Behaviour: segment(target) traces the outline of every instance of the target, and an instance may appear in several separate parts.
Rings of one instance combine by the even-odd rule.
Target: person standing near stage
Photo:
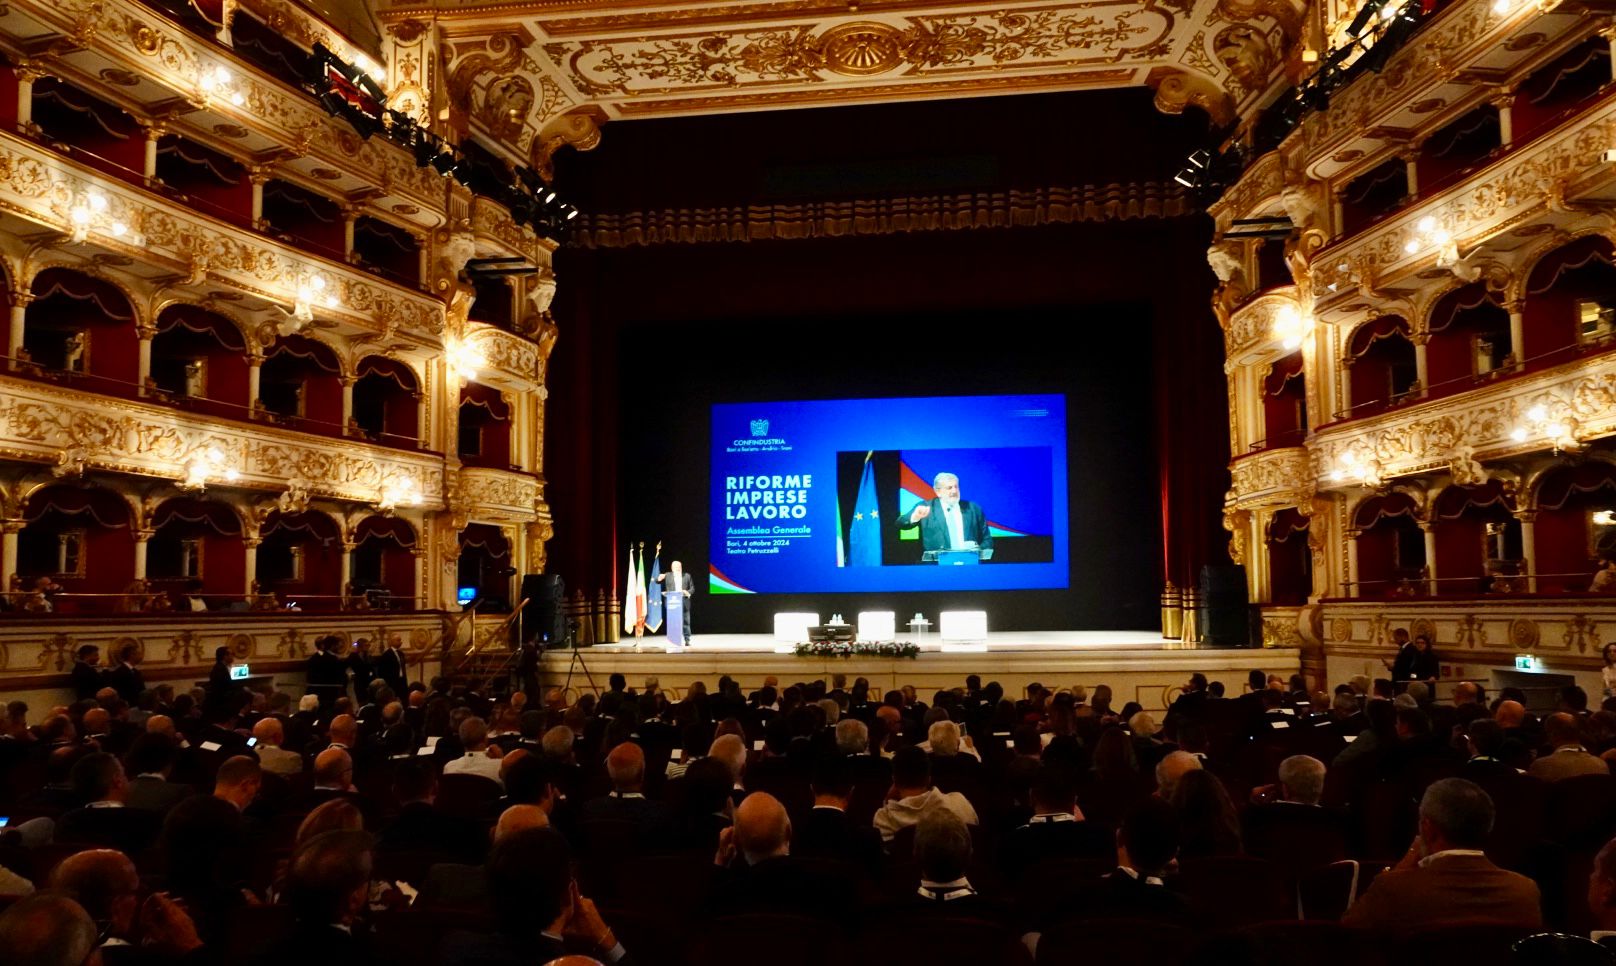
[[[661,583],[664,597],[664,612],[671,614],[672,606],[678,606],[682,614],[680,625],[682,637],[672,643],[688,646],[691,642],[691,602],[693,591],[693,578],[683,572],[681,561],[672,560],[669,571],[658,576],[657,580]],[[670,620],[669,636],[671,641],[673,628]],[[671,599],[674,595],[678,595],[677,605]]]
[[[896,525],[901,531],[919,526],[924,551],[957,550],[993,550],[993,540],[984,511],[978,504],[960,499],[959,479],[954,473],[940,472],[933,479],[934,499],[913,507],[910,512],[899,516]]]

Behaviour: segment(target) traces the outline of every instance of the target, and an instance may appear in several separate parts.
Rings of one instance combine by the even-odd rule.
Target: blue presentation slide
[[[1069,584],[1065,396],[1042,394],[985,396],[771,402],[715,405],[712,411],[711,532],[709,590],[715,594],[1044,589],[1066,588]]]

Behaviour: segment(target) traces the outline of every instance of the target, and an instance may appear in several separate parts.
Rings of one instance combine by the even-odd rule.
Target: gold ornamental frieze
[[[1299,499],[1305,499],[1313,486],[1316,474],[1308,448],[1298,446],[1266,450],[1242,457],[1230,464],[1231,484],[1228,505],[1241,509],[1295,505]]]
[[[1314,257],[1313,292],[1318,293],[1341,292],[1318,308],[1323,313],[1331,304],[1356,298],[1357,277],[1372,277],[1381,288],[1431,267],[1436,254],[1428,245],[1406,250],[1419,225],[1426,217],[1456,240],[1462,250],[1547,209],[1550,193],[1545,186],[1575,178],[1580,191],[1616,181],[1616,174],[1608,164],[1601,167],[1600,156],[1616,142],[1616,100],[1608,98],[1558,130],[1474,173],[1430,201],[1415,204]]]
[[[425,506],[441,506],[443,495],[441,457],[344,440],[330,439],[266,427],[246,427],[145,403],[78,394],[14,377],[0,376],[0,459],[57,463],[66,452],[85,467],[174,480],[184,479],[188,462],[213,449],[241,474],[233,485],[281,490],[292,480],[305,480],[310,495],[367,503],[379,501],[384,487],[412,484]]]
[[[970,73],[1094,66],[1108,67],[1162,59],[1169,54],[1173,15],[1164,9],[1124,4],[1104,4],[1078,7],[1070,5],[903,17],[892,22],[868,20],[826,26],[816,21],[720,32],[707,31],[633,37],[554,40],[542,46],[547,57],[586,95],[608,100],[823,83],[838,77],[862,78],[893,74],[916,80]]]
[[[0,628],[0,679],[9,690],[51,686],[70,670],[77,647],[97,644],[104,654],[116,653],[115,648],[134,644],[143,654],[141,665],[149,675],[169,670],[182,674],[188,669],[198,678],[203,676],[214,649],[227,646],[236,660],[252,664],[255,671],[274,670],[280,661],[285,670],[300,670],[312,638],[325,633],[381,639],[390,634],[399,634],[413,653],[425,653],[428,644],[440,640],[444,625],[441,611],[377,611],[319,614],[317,634],[307,615],[270,612],[231,614],[218,611],[194,617],[182,611],[157,615],[129,614],[102,617],[50,615],[48,632],[40,621],[8,622]]]
[[[487,324],[471,322],[467,324],[466,343],[481,353],[488,369],[494,370],[500,378],[492,380],[519,391],[532,391],[541,385],[538,346],[532,341]]]
[[[1308,440],[1319,470],[1318,489],[1357,485],[1358,479],[1333,479],[1332,472],[1341,465],[1375,466],[1381,479],[1449,467],[1456,461],[1467,462],[1501,458],[1542,448],[1541,440],[1519,442],[1510,435],[1527,422],[1526,413],[1540,406],[1571,427],[1574,437],[1588,439],[1616,432],[1616,353],[1608,353],[1479,389],[1454,397],[1423,403],[1375,416],[1321,428]]]
[[[538,508],[542,488],[537,478],[524,473],[476,467],[464,467],[460,470],[455,496],[457,506],[466,512],[469,520],[491,523],[529,523],[538,519]]]
[[[1231,315],[1225,331],[1226,358],[1239,364],[1247,364],[1251,361],[1245,357],[1263,349],[1277,349],[1279,340],[1275,336],[1276,317],[1287,307],[1294,311],[1298,309],[1296,286],[1284,286],[1267,291],[1239,306]]]
[[[1486,679],[1482,668],[1489,662],[1512,666],[1514,654],[1525,650],[1540,655],[1556,668],[1594,670],[1602,663],[1599,652],[1604,639],[1603,626],[1616,620],[1616,602],[1515,597],[1447,599],[1439,596],[1406,601],[1366,600],[1331,600],[1321,604],[1325,626],[1330,629],[1326,645],[1330,653],[1343,656],[1391,656],[1390,629],[1399,628],[1430,635],[1445,662],[1480,665],[1465,672],[1467,679]],[[1355,624],[1367,623],[1371,627],[1370,639],[1355,639],[1350,635]],[[1386,636],[1376,637],[1376,630],[1386,630]]]
[[[430,346],[442,342],[443,304],[423,294],[383,282],[339,262],[312,258],[272,239],[198,216],[175,203],[152,197],[115,179],[103,178],[84,166],[9,134],[0,136],[0,205],[30,220],[65,233],[73,230],[69,211],[76,200],[95,192],[106,199],[106,216],[131,228],[141,240],[137,247],[107,234],[102,240],[108,249],[124,248],[148,261],[162,260],[192,276],[209,278],[290,306],[300,285],[312,276],[322,276],[334,287],[335,303],[321,312],[375,331],[412,333]]]

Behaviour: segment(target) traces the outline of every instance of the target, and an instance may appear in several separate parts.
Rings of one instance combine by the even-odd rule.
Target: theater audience
[[[1590,753],[1582,744],[1582,725],[1573,713],[1563,711],[1549,716],[1543,723],[1545,740],[1551,751],[1537,759],[1529,769],[1530,776],[1546,782],[1553,782],[1585,775],[1610,775],[1609,766],[1600,758]]]
[[[942,793],[932,783],[929,757],[917,748],[905,748],[893,757],[892,782],[885,804],[875,813],[874,826],[881,834],[883,841],[890,844],[899,830],[917,824],[927,810],[941,807],[951,812],[967,825],[978,825],[979,818],[971,803],[959,792]]]
[[[154,812],[127,807],[128,782],[121,764],[111,754],[96,752],[83,756],[72,768],[72,786],[84,805],[64,813],[56,822],[55,837],[58,842],[78,842],[138,854],[153,843],[159,827],[159,819]]]
[[[1542,925],[1539,889],[1530,878],[1495,867],[1482,850],[1494,823],[1494,805],[1479,785],[1451,777],[1432,783],[1420,801],[1417,839],[1395,867],[1377,877],[1342,919],[1343,923],[1397,935],[1466,922],[1484,922],[1532,928]]]
[[[296,775],[303,771],[303,756],[283,747],[286,737],[285,725],[276,717],[264,717],[254,725],[252,733],[256,741],[254,749],[264,771],[284,776]]]
[[[1507,690],[1489,712],[1479,686],[1459,681],[1450,704],[1416,680],[1399,696],[1365,680],[1324,694],[1253,671],[1252,719],[1197,677],[1170,716],[1173,745],[1136,706],[1122,727],[1098,685],[1091,703],[1055,682],[1008,701],[997,683],[873,696],[864,681],[840,692],[816,680],[746,693],[734,679],[684,695],[628,691],[567,706],[555,692],[537,703],[440,679],[410,692],[407,709],[378,681],[356,719],[349,698],[332,695],[329,720],[293,715],[288,694],[200,706],[192,696],[143,693],[144,731],[133,728],[116,692],[48,712],[30,728],[26,709],[9,713],[0,742],[0,814],[41,816],[0,832],[0,897],[48,888],[75,901],[12,906],[0,928],[72,930],[80,906],[94,925],[90,948],[107,964],[215,963],[270,902],[292,916],[241,961],[358,965],[399,959],[400,922],[425,926],[406,959],[495,966],[573,952],[619,961],[625,953],[571,871],[623,909],[623,929],[698,959],[720,917],[755,913],[812,919],[853,941],[866,926],[976,918],[1027,931],[1029,946],[1059,920],[1149,919],[1221,934],[1245,894],[1209,876],[1223,857],[1247,855],[1297,883],[1346,856],[1365,861],[1409,850],[1395,869],[1373,878],[1344,920],[1389,940],[1464,922],[1524,928],[1581,921],[1616,933],[1616,844],[1594,858],[1588,845],[1610,834],[1607,817],[1544,789],[1564,777],[1610,774],[1599,754],[1616,750],[1616,712],[1585,713],[1572,692],[1541,726]],[[180,740],[251,726],[259,742],[250,751],[181,749]],[[1585,897],[1566,895],[1566,869],[1592,861]],[[691,757],[664,779],[662,764],[680,747]],[[29,879],[54,831],[49,872]],[[105,750],[132,736],[122,762]],[[1533,870],[1552,890],[1506,869]],[[415,754],[437,731],[438,753]],[[295,747],[316,753],[307,774]]]

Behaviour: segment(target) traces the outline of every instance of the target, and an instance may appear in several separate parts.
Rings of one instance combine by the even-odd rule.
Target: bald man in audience
[[[221,764],[215,776],[214,796],[234,805],[238,812],[246,810],[256,799],[262,786],[262,768],[259,761],[249,756],[232,756]]]
[[[285,737],[284,725],[278,718],[267,717],[257,722],[253,729],[253,736],[257,742],[255,748],[264,771],[277,775],[288,776],[299,774],[303,769],[303,757],[295,752],[282,747]]]
[[[147,899],[143,907],[140,899],[141,881],[133,862],[123,853],[111,850],[91,850],[66,857],[51,874],[50,889],[72,897],[101,928],[100,955],[105,966],[138,966],[171,962],[201,951],[203,944],[189,915],[168,897],[157,893]]]
[[[1610,775],[1610,769],[1604,760],[1590,753],[1582,743],[1582,730],[1578,720],[1573,714],[1562,712],[1549,716],[1544,723],[1546,743],[1553,750],[1532,763],[1529,772],[1531,776],[1545,782],[1553,782],[1585,775]]]
[[[638,825],[642,834],[663,821],[665,813],[660,804],[649,801],[644,794],[645,768],[645,755],[639,745],[632,742],[623,742],[611,749],[606,758],[606,769],[613,788],[607,795],[584,802],[581,817],[583,821],[603,821],[632,822]]]
[[[503,789],[504,785],[501,770],[498,749],[490,747],[488,726],[484,720],[471,715],[461,723],[458,733],[464,752],[462,756],[445,764],[442,770],[444,776],[463,774],[477,775],[495,782]]]
[[[784,806],[770,794],[755,791],[736,807],[734,825],[721,831],[714,862],[722,868],[711,899],[713,915],[768,913],[811,916],[840,924],[845,923],[854,903],[847,890],[812,864],[791,857],[792,824]]]
[[[722,761],[729,770],[732,783],[732,797],[737,803],[746,795],[742,782],[747,760],[747,753],[745,743],[738,735],[726,734],[716,737],[709,748],[709,757]]]
[[[1175,751],[1166,755],[1156,764],[1155,773],[1157,785],[1156,795],[1164,800],[1170,800],[1178,781],[1185,773],[1203,768],[1200,759],[1188,752]]]
[[[70,898],[54,894],[41,894],[22,899],[0,915],[0,948],[7,966],[81,966],[91,962],[97,946],[97,926],[85,910]]]
[[[359,729],[357,720],[350,714],[338,714],[332,719],[328,728],[328,735],[330,742],[327,748],[339,748],[352,754],[358,745]]]

